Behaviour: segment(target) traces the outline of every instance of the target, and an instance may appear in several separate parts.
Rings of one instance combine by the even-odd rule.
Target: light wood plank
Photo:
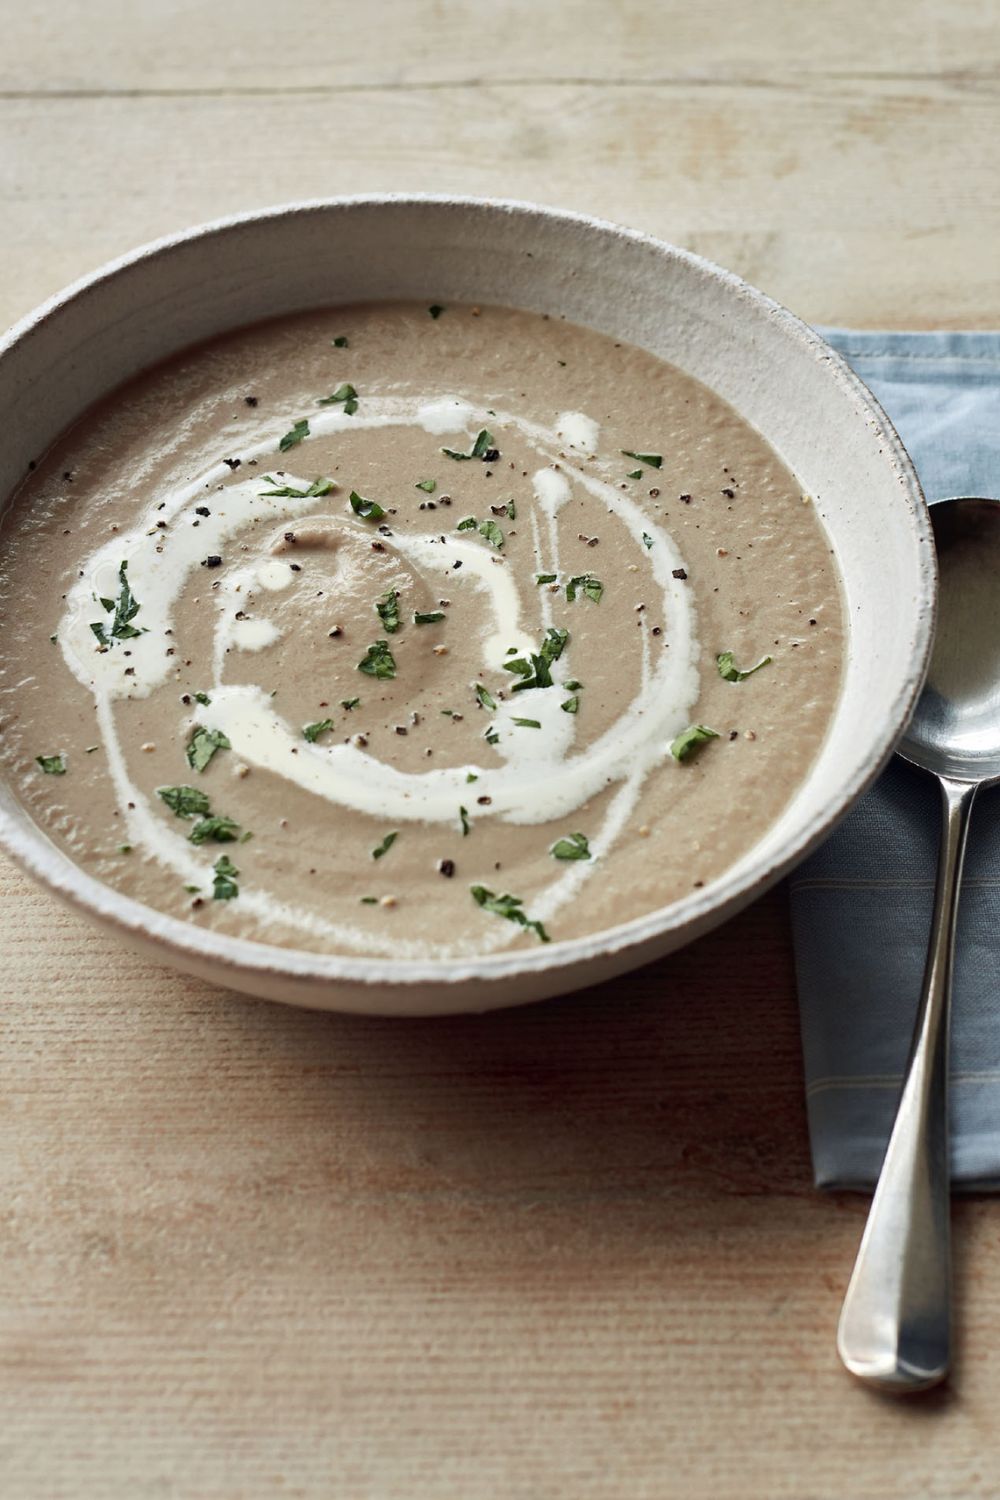
[[[581,85],[368,92],[355,96],[178,99],[0,100],[0,203],[6,223],[7,267],[0,308],[10,319],[83,270],[148,238],[221,215],[285,200],[373,190],[429,190],[536,198],[634,224],[718,259],[816,322],[940,326],[1000,322],[996,251],[1000,227],[1000,144],[994,100],[938,81],[917,86],[894,83],[748,89],[728,86],[604,89]],[[87,170],[67,171],[70,151]]]
[[[996,6],[975,1],[838,0],[836,4],[764,0],[752,5],[712,0],[693,6],[685,0],[577,0],[561,4],[539,4],[534,0],[494,0],[487,9],[477,0],[383,0],[366,8],[348,0],[285,0],[278,10],[270,0],[242,0],[237,12],[227,3],[168,0],[59,0],[44,7],[6,6],[0,86],[4,91],[191,91],[352,88],[545,79],[641,82],[648,79],[760,82],[782,77],[807,88],[815,78],[959,77],[977,87],[995,86],[1000,76],[996,45]]]

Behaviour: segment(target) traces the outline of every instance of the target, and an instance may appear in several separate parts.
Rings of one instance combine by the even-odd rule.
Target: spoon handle
[[[969,817],[977,785],[942,778],[942,828],[934,911],[921,999],[898,1110],[840,1318],[837,1343],[841,1359],[850,1372],[874,1387],[903,1394],[928,1388],[947,1376],[950,1353],[950,1196],[948,1130],[948,1059],[951,979],[960,882]]]

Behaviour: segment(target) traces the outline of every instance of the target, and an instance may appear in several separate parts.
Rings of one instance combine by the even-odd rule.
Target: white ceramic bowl
[[[849,643],[845,682],[828,738],[807,780],[764,839],[720,878],[684,899],[623,925],[572,941],[469,961],[420,963],[322,955],[225,937],[155,912],[86,875],[34,824],[8,787],[0,784],[0,842],[19,862],[60,896],[148,955],[227,986],[274,999],[324,1008],[391,1014],[432,1014],[510,1005],[595,983],[666,953],[724,920],[760,893],[826,835],[889,757],[921,686],[931,643],[936,572],[931,531],[917,479],[900,441],[870,393],[834,352],[790,313],[734,276],[693,255],[610,223],[522,203],[395,195],[299,204],[221,221],[137,250],[71,287],[16,326],[0,345],[0,497],[7,497],[33,459],[90,404],[142,369],[190,343],[271,315],[315,306],[390,298],[498,303],[554,313],[655,352],[718,391],[762,432],[813,498],[831,539],[846,591]]]

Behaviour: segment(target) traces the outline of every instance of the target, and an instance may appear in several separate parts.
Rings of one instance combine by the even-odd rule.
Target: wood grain
[[[345,1500],[815,1500],[995,1496],[1000,1489],[995,1411],[1000,1388],[1000,1234],[995,1203],[965,1200],[957,1210],[961,1347],[956,1387],[916,1406],[885,1405],[850,1385],[836,1364],[832,1330],[865,1210],[861,1199],[820,1197],[810,1185],[789,933],[781,890],[681,955],[602,989],[505,1016],[401,1024],[312,1015],[245,1000],[143,964],[61,909],[0,858],[0,1180],[0,1491],[19,1500],[215,1500],[283,1496]],[[311,0],[190,3],[53,0],[46,7],[4,6],[0,74],[0,323],[129,245],[198,220],[291,197],[392,188],[524,195],[630,221],[723,260],[813,319],[872,325],[1000,324],[997,4],[847,0],[839,5],[706,3],[384,0],[375,8]]]

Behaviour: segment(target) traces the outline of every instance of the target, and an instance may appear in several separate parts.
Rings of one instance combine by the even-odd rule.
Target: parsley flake
[[[477,904],[484,910],[516,923],[528,930],[534,931],[539,940],[548,943],[550,939],[541,922],[529,919],[523,908],[523,900],[508,893],[498,895],[483,886],[470,886],[470,893]]]
[[[422,612],[415,612],[413,616],[414,623],[417,625],[424,625],[437,623],[441,621],[445,618],[445,613],[439,610],[438,611]]]
[[[437,320],[441,315],[445,309],[442,305],[433,304],[427,308],[429,314],[433,320]]]
[[[293,426],[279,441],[279,451],[286,452],[303,441],[310,433],[310,429],[308,419],[304,418],[295,422]]]
[[[65,775],[67,768],[64,757],[62,753],[50,756],[40,755],[35,758],[37,763],[41,768],[44,774],[51,775]]]
[[[117,601],[101,598],[100,602],[108,613],[114,610],[114,618],[110,630],[110,636],[114,639],[132,639],[137,637],[143,632],[130,623],[139,612],[140,606],[131,589],[127,576],[127,561],[123,560],[120,564],[118,572],[120,589]],[[111,645],[104,622],[96,622],[89,626],[102,646]]]
[[[493,435],[486,429],[480,429],[469,453],[464,453],[448,448],[442,448],[442,452],[447,456],[457,461],[468,461],[474,459],[487,460],[488,455],[500,456],[495,448]],[[495,461],[495,457],[491,457],[489,461]]]
[[[213,866],[214,875],[213,886],[213,900],[229,900],[238,896],[239,888],[236,882],[239,872],[227,855],[221,855]]]
[[[388,642],[384,640],[378,640],[369,647],[364,658],[357,665],[357,670],[378,679],[394,679],[396,675],[396,663],[390,651]]]
[[[209,814],[210,806],[208,795],[202,790],[186,785],[157,787],[157,795],[179,818],[204,817]]]
[[[363,519],[375,521],[381,520],[386,514],[385,510],[375,501],[364,498],[352,490],[349,497],[350,504],[354,512]]]
[[[768,656],[763,657],[754,667],[742,671],[735,666],[734,653],[728,651],[718,654],[716,659],[719,673],[724,680],[731,682],[741,682],[772,662],[772,657]]]
[[[504,535],[499,526],[491,518],[482,522],[478,528],[479,534],[497,549],[502,549],[504,545]]]
[[[352,710],[359,705],[361,701],[359,697],[355,697],[347,700],[341,700],[341,707],[348,711]]]
[[[398,831],[394,831],[386,834],[378,846],[372,850],[372,858],[375,860],[381,859],[390,849],[398,837]]]
[[[579,697],[575,695],[560,704],[562,711],[572,714],[577,714],[579,707]]]
[[[218,750],[231,748],[230,742],[223,732],[198,726],[196,727],[186,748],[187,761],[192,768],[203,773]]]
[[[461,827],[463,837],[469,834],[471,826],[467,810],[464,806],[460,806],[459,812]]]
[[[332,346],[338,348],[345,348],[349,347],[349,339],[345,336],[341,335],[336,337],[332,340]]]
[[[492,696],[483,685],[476,683],[475,688],[476,696],[480,704],[487,709],[494,712],[496,708],[496,703]]]
[[[541,729],[541,722],[533,719],[513,717],[512,722],[515,726],[524,727],[529,727],[537,729]]]
[[[479,521],[474,517],[470,516],[465,518],[457,524],[456,529],[458,531],[476,530]]]
[[[202,691],[198,691],[193,694],[193,696],[196,702],[203,706],[210,706],[211,700],[208,694]]]
[[[304,738],[310,743],[316,743],[320,736],[333,728],[333,719],[326,718],[321,721],[312,722],[304,726],[302,732]]]
[[[627,472],[626,478],[633,480],[642,478],[643,470],[640,468]]]
[[[623,455],[634,459],[643,464],[659,469],[662,464],[662,455],[658,454],[638,452],[631,450],[620,450]]]
[[[358,409],[357,393],[353,385],[345,382],[339,386],[335,392],[323,398],[318,398],[317,405],[326,406],[336,404],[343,404],[343,408],[346,415],[353,415]]]
[[[583,833],[576,832],[560,839],[551,847],[550,852],[556,859],[569,861],[576,860],[583,860],[592,858],[587,837]]]
[[[400,622],[398,608],[398,595],[396,590],[390,588],[376,601],[375,609],[384,626],[387,633],[392,634],[397,632],[400,627]]]
[[[213,815],[202,819],[193,826],[188,836],[190,842],[200,845],[206,842],[226,843],[234,841],[241,836],[242,832],[239,824],[224,815]]]
[[[552,583],[557,581],[557,574],[553,573],[541,574],[536,575],[536,585],[542,585]]]
[[[647,549],[651,549],[653,545],[653,538],[646,533],[642,532],[642,540],[643,544]]]
[[[290,486],[285,486],[266,491],[259,492],[259,498],[270,497],[304,498],[317,497],[328,494],[334,487],[334,482],[329,478],[318,477],[308,488],[302,489]]]
[[[424,479],[415,483],[415,488],[429,494],[434,493],[438,484],[434,478],[430,479]]]
[[[680,762],[685,761],[697,752],[699,746],[703,743],[719,737],[717,732],[702,725],[692,725],[675,738],[670,747],[670,751],[674,758]]]
[[[586,597],[599,604],[604,591],[604,585],[590,573],[571,578],[566,585],[566,597],[568,602],[574,602],[578,592],[582,592]]]

